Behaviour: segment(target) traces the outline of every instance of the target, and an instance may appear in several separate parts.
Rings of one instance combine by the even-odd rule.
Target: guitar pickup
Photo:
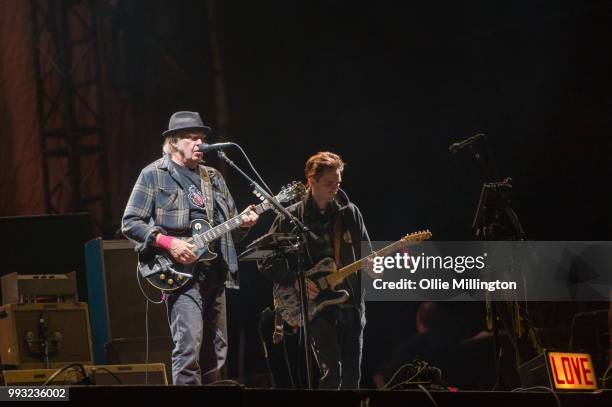
[[[177,271],[173,271],[174,274],[184,276],[182,277],[191,278],[194,276],[191,274]]]

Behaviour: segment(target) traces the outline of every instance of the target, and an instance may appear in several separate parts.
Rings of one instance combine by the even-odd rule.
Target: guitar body
[[[359,271],[364,265],[364,261],[368,258],[372,259],[377,256],[382,256],[393,253],[410,244],[415,244],[431,238],[432,234],[427,230],[406,235],[398,241],[389,245],[382,249],[337,270],[336,264],[332,258],[324,258],[306,273],[306,277],[314,282],[320,290],[319,295],[313,300],[309,300],[308,309],[309,320],[313,319],[321,310],[331,305],[345,302],[349,297],[349,293],[345,290],[338,290],[334,288],[343,282],[348,276]],[[289,325],[296,326],[302,326],[302,319],[299,292],[293,286],[285,287],[275,284],[273,290],[275,308]]]
[[[336,271],[337,268],[333,258],[325,258],[320,261],[312,268],[306,272],[306,277],[317,284],[320,290],[319,295],[313,300],[309,300],[309,319],[311,320],[320,312],[325,308],[332,305],[342,303],[347,301],[350,295],[346,290],[337,290],[327,284],[327,277]],[[293,286],[283,287],[275,284],[273,290],[276,307],[279,311],[286,322],[292,326],[302,326],[299,293]]]
[[[214,260],[218,255],[212,249],[213,241],[198,248],[196,244],[195,256],[199,259],[192,263],[187,265],[176,262],[167,251],[161,251],[155,255],[155,261],[158,267],[152,266],[157,269],[150,270],[145,277],[150,284],[163,291],[174,291],[179,289],[192,279],[196,264],[200,262],[206,262]],[[179,236],[178,238],[186,241],[191,244],[195,238],[213,228],[208,222],[202,219],[196,219],[191,222],[191,237],[184,238]]]
[[[194,270],[197,262],[210,262],[218,256],[211,247],[215,241],[243,224],[242,214],[238,214],[219,225],[213,227],[206,221],[202,219],[193,220],[190,224],[191,232],[191,237],[177,237],[195,246],[194,252],[197,258],[196,262],[186,265],[176,262],[169,252],[161,249],[152,251],[144,255],[139,255],[139,263],[138,268],[140,275],[156,288],[165,291],[174,291],[179,289],[194,277]],[[280,193],[274,197],[279,203],[285,203],[295,200],[301,200],[306,191],[305,186],[300,182],[293,182],[282,189]],[[259,195],[263,202],[253,209],[258,215],[274,207],[269,201]]]
[[[213,250],[213,241],[201,247],[196,249],[195,254],[198,259],[196,262],[206,261],[210,261],[214,259],[218,256]],[[206,221],[202,219],[196,219],[191,222],[191,233],[192,237],[186,240],[191,241],[195,236],[205,233],[213,227]]]

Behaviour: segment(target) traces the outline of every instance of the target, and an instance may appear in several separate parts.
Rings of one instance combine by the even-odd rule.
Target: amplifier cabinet
[[[46,303],[10,304],[0,307],[0,358],[5,365],[14,365],[21,369],[42,368],[56,368],[73,363],[92,364],[92,348],[87,303]],[[49,365],[45,363],[45,346],[47,350]]]
[[[84,365],[84,369],[87,376],[96,385],[116,385],[121,384],[128,385],[143,384],[168,385],[166,370],[162,363],[152,363],[150,364],[99,365]],[[26,370],[6,370],[2,373],[5,386],[39,386],[46,382],[58,369],[28,369]],[[68,385],[75,384],[84,379],[80,368],[70,368],[56,376],[49,385]]]
[[[40,386],[46,382],[58,369],[21,369],[19,370],[6,370],[2,372],[3,380],[3,384],[7,386]],[[82,378],[81,370],[77,368],[74,369],[70,368],[56,376],[50,385],[54,385],[58,386],[69,385],[79,382]]]
[[[146,301],[142,294],[138,285],[137,274],[138,257],[133,244],[126,240],[103,240],[98,238],[90,241],[85,245],[91,324],[93,339],[94,360],[96,364],[105,364],[110,362],[107,358],[105,351],[106,344],[114,340],[125,338],[146,338],[145,323],[145,307]],[[149,304],[149,311],[148,320],[150,337],[171,337],[165,304]],[[150,297],[158,299],[161,293],[145,281],[141,281],[142,287]]]
[[[133,364],[111,365],[85,366],[89,377],[93,380],[96,385],[115,385],[122,384],[126,385],[145,384],[168,385],[166,370],[163,363],[153,363],[149,364]]]

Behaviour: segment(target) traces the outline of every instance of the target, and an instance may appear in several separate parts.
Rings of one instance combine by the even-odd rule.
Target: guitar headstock
[[[294,181],[283,188],[277,196],[276,194],[276,199],[281,203],[285,203],[293,201],[301,200],[306,192],[306,188],[302,182],[298,181]]]
[[[275,196],[276,200],[280,203],[286,203],[301,200],[306,192],[306,188],[302,182],[294,181],[282,188],[280,192]],[[263,202],[262,205],[268,209],[272,208],[271,204],[256,190],[252,192]]]
[[[428,230],[424,230],[426,231],[421,231],[415,232],[408,234],[401,238],[402,241],[411,242],[417,242],[421,241],[428,240],[432,237],[432,233]]]

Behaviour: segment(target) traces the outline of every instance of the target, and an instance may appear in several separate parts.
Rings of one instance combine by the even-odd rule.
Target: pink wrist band
[[[160,235],[158,241],[158,246],[166,250],[170,250],[172,245],[172,241],[175,239],[173,237],[164,235]]]

